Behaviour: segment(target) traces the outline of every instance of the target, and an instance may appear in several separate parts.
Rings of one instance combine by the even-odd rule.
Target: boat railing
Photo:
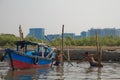
[[[54,51],[55,50],[51,50],[47,55],[46,58],[49,58],[50,56]]]

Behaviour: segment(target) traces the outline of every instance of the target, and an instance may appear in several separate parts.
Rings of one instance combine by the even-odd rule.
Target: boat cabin
[[[38,43],[27,41],[17,41],[16,44],[16,51],[21,52],[24,54],[30,55],[33,56],[37,56],[35,55],[45,57],[52,51],[54,50],[50,49],[52,48],[47,45],[42,43]]]

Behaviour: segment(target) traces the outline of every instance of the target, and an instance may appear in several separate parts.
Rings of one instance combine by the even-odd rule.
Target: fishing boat
[[[41,68],[50,67],[52,65],[52,61],[54,57],[55,53],[53,49],[49,46],[45,44],[41,43],[37,43],[28,41],[17,41],[16,44],[16,49],[12,49],[8,48],[4,51],[6,52],[5,58],[9,65],[12,70],[17,69],[36,68]]]

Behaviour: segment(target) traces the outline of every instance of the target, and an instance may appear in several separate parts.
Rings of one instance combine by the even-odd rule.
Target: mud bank
[[[69,51],[70,59],[73,60],[82,60],[85,52],[87,51],[88,52],[91,54],[97,55],[95,54],[97,54],[97,50],[95,49],[70,49]],[[120,50],[110,50],[112,51],[106,50],[102,50],[102,61],[110,61],[108,62],[113,61],[120,61]],[[64,50],[64,53],[67,58],[68,52],[68,50]],[[97,57],[94,58],[97,60]]]

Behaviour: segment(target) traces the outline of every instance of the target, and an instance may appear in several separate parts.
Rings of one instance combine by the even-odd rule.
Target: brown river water
[[[82,62],[78,64],[76,62],[72,62],[73,66],[70,64],[66,62],[64,62],[64,67],[58,67],[54,66],[50,68],[34,69],[17,70],[13,71],[9,70],[9,67],[4,66],[0,66],[0,80],[120,80],[120,63],[112,63],[114,62],[108,63],[104,62],[103,65],[105,65],[101,68],[95,67],[90,67],[89,63],[85,62]]]

